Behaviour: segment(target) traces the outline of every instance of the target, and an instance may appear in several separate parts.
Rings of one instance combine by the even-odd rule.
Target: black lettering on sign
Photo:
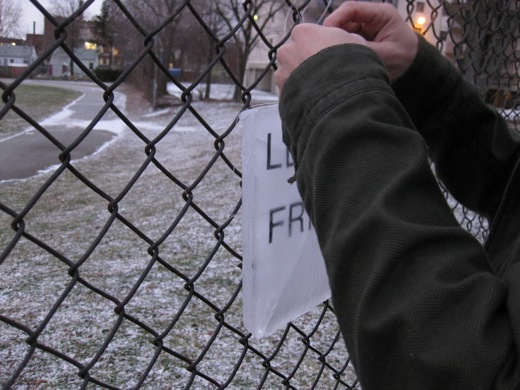
[[[292,235],[292,231],[293,223],[295,223],[299,222],[300,229],[300,233],[304,231],[304,223],[303,219],[304,211],[303,203],[301,202],[296,202],[298,203],[294,203],[289,206],[289,237],[293,236]]]
[[[302,233],[306,230],[312,230],[312,224],[309,217],[305,213],[303,202],[302,201],[293,203],[288,206],[283,206],[271,209],[269,213],[269,244],[273,243],[273,238],[275,234],[275,228],[280,228],[284,226],[287,221],[287,230],[276,233],[281,234],[287,233],[287,237],[292,237],[293,233]]]
[[[267,137],[267,170],[282,168],[283,165],[282,162],[273,162],[273,157],[272,146],[273,148],[272,139],[272,134],[268,132]],[[294,163],[292,157],[288,148],[286,146],[285,166],[288,167],[293,167]]]
[[[268,133],[267,136],[267,170],[275,169],[283,167],[281,163],[275,164],[274,165],[271,161],[272,155],[272,140],[271,142],[272,137],[271,133]]]
[[[272,242],[273,236],[273,229],[278,226],[283,226],[283,219],[279,220],[276,222],[274,222],[274,214],[284,210],[286,209],[286,206],[276,208],[270,210],[269,223],[269,244],[273,243]]]

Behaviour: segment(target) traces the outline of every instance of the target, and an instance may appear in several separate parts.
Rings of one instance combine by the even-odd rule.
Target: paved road
[[[12,137],[0,140],[0,183],[15,180],[31,177],[41,171],[60,163],[59,157],[61,150],[38,131],[31,129]],[[31,84],[60,87],[81,92],[83,95],[63,110],[39,123],[49,132],[64,146],[70,145],[84,130],[98,113],[104,105],[103,90],[93,83],[83,82],[28,80],[24,83]],[[93,131],[76,147],[71,154],[73,161],[92,154],[116,136],[117,132],[112,121],[117,117],[109,110],[95,127]],[[116,104],[120,107],[118,103],[122,97],[116,94]]]

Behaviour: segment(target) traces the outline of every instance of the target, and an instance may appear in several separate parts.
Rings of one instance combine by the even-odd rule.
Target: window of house
[[[417,2],[416,5],[416,11],[419,12],[424,12],[424,7],[425,3],[423,2]]]

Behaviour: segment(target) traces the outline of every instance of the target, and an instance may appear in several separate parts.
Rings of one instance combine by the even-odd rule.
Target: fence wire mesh
[[[0,371],[0,382],[5,389],[35,388],[161,388],[358,388],[356,376],[338,330],[332,308],[327,301],[270,337],[255,340],[241,324],[241,174],[239,113],[256,103],[277,99],[271,88],[277,48],[286,40],[292,26],[303,21],[317,22],[339,5],[338,1],[293,0],[143,1],[106,0],[94,23],[86,20],[100,0],[56,2],[72,6],[58,18],[56,6],[48,9],[36,0],[25,0],[22,7],[36,7],[50,28],[33,59],[0,83],[4,105],[0,111],[0,145],[3,155],[0,170]],[[516,0],[469,1],[393,1],[416,30],[438,46],[480,90],[484,99],[497,107],[514,127],[518,128],[519,51],[517,46],[520,18]],[[458,205],[446,194],[462,226],[484,241],[488,229],[485,220]],[[30,96],[51,86],[74,92],[71,103],[56,115],[48,94],[31,103]],[[87,25],[98,43],[97,70],[86,60],[77,40],[85,37]],[[50,162],[37,174],[15,176],[27,163],[41,159]],[[113,82],[105,81],[106,74],[116,70]]]

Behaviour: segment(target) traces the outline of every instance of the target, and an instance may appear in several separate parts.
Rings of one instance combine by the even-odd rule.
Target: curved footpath
[[[0,140],[0,185],[22,179],[31,177],[42,171],[61,163],[59,159],[60,150],[37,130],[30,129],[16,135]],[[83,95],[71,103],[59,112],[39,123],[48,131],[63,145],[67,146],[80,135],[98,113],[104,105],[103,90],[94,83],[87,82],[28,80],[27,84],[33,83],[37,85],[50,86],[78,91]],[[86,138],[71,153],[73,161],[91,155],[116,137],[119,132],[114,124],[116,116],[109,110]],[[125,102],[125,96],[118,93],[116,97],[116,105],[123,110]]]

